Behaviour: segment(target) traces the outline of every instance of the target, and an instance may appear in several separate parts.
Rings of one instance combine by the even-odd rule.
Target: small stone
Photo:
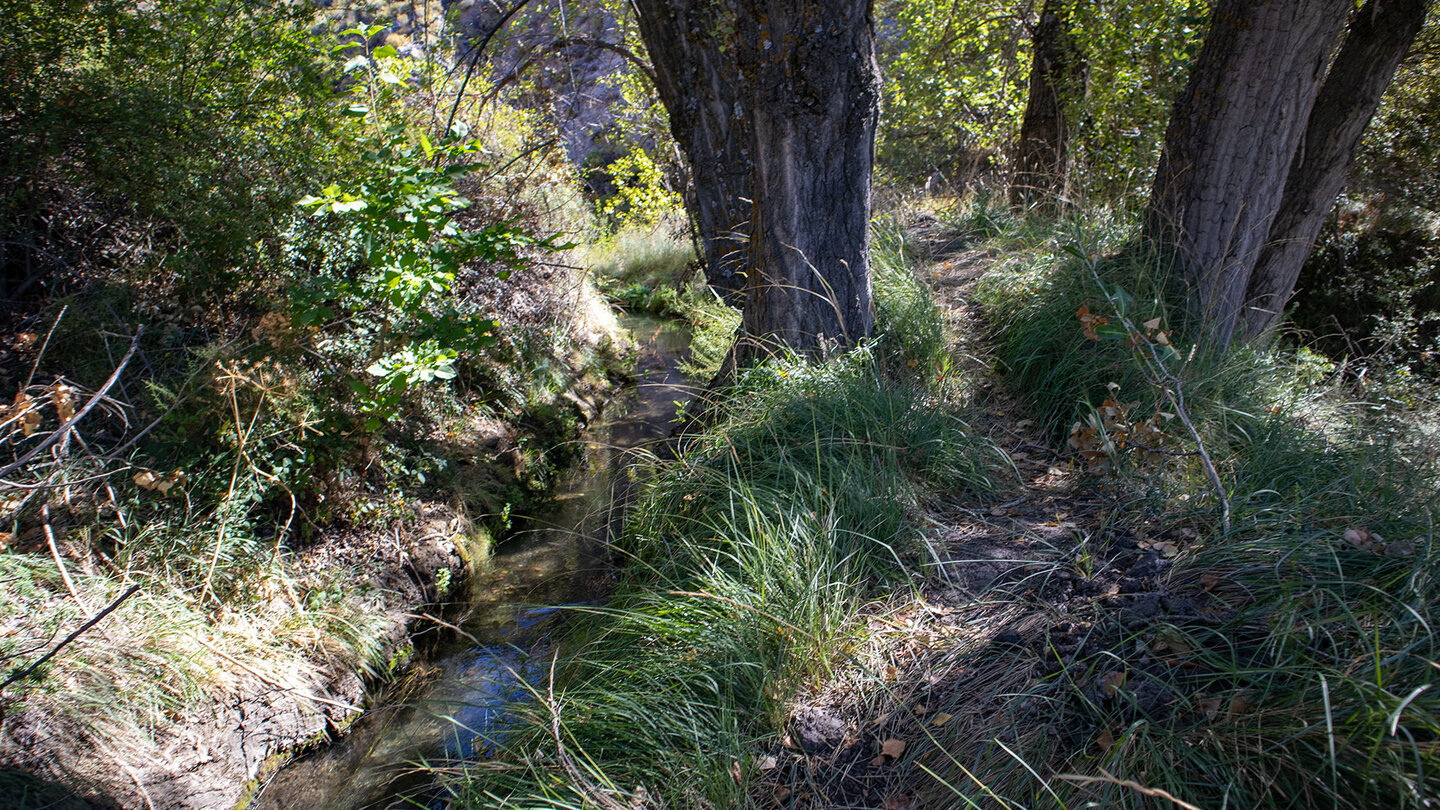
[[[791,732],[794,739],[806,753],[815,754],[829,753],[840,746],[845,736],[845,724],[841,719],[826,709],[811,707],[798,709],[792,716]]]

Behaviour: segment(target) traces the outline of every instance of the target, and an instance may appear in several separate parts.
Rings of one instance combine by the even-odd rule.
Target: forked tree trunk
[[[747,89],[746,112],[751,122],[752,185],[755,201],[749,252],[749,285],[742,323],[745,342],[736,359],[743,365],[779,343],[811,355],[823,355],[830,346],[848,347],[871,332],[874,321],[868,252],[871,184],[879,93],[870,0],[738,0],[737,20],[740,65]]]
[[[1212,350],[1227,348],[1240,320],[1253,268],[1265,243],[1330,54],[1353,0],[1218,0],[1205,41],[1186,88],[1174,106],[1144,225],[1145,242],[1166,255],[1189,287],[1192,309],[1202,318]]]
[[[695,191],[693,216],[704,248],[705,273],[708,283],[729,302],[738,306],[743,300],[745,256],[751,217],[750,161],[747,151],[749,133],[739,83],[740,79],[731,22],[717,4],[706,0],[634,0],[640,31],[654,66],[657,91],[669,114],[670,127],[689,164]]]
[[[1019,206],[1042,202],[1058,203],[1065,194],[1068,164],[1068,129],[1065,116],[1066,96],[1083,89],[1086,66],[1071,37],[1064,0],[1046,0],[1032,35],[1034,53],[1029,80],[1029,88],[1010,185],[1010,203]]]
[[[1289,170],[1283,197],[1246,291],[1242,338],[1251,339],[1264,334],[1280,317],[1324,221],[1342,187],[1361,138],[1399,64],[1424,23],[1429,0],[1369,0],[1353,17],[1343,44],[1330,69],[1310,113],[1303,142]]]

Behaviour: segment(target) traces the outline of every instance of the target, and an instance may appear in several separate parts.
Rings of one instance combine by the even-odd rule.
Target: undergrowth
[[[447,122],[448,79],[433,60],[408,59],[358,28],[334,38],[314,33],[300,8],[244,35],[263,44],[266,31],[315,69],[305,85],[317,94],[296,100],[284,86],[256,85],[249,67],[231,77],[250,125],[311,114],[324,124],[325,148],[300,156],[257,143],[236,172],[255,207],[234,223],[242,248],[201,227],[213,205],[182,205],[179,213],[120,207],[152,231],[117,230],[135,241],[124,250],[85,250],[94,258],[49,291],[76,291],[7,309],[0,364],[0,718],[7,747],[33,728],[60,728],[52,739],[19,744],[58,769],[70,767],[54,739],[106,750],[120,766],[147,757],[184,725],[211,723],[241,695],[274,688],[295,696],[302,709],[318,708],[348,673],[385,677],[411,653],[405,613],[455,597],[461,571],[427,571],[412,551],[430,541],[464,556],[547,496],[618,362],[608,350],[615,327],[603,302],[550,254],[564,249],[555,233],[582,229],[571,217],[580,191],[540,117],[505,103],[484,104]],[[223,25],[195,3],[177,10],[106,8],[137,42],[193,39],[187,21]],[[106,50],[103,19],[64,41],[32,41],[81,74]],[[166,187],[210,189],[205,177],[184,175],[185,150],[176,148]],[[87,183],[21,166],[57,184],[56,198],[89,192]],[[124,595],[114,612],[62,645],[62,640]],[[287,182],[256,197],[256,183],[274,172]],[[136,60],[115,82],[139,81],[146,69]],[[223,273],[193,267],[201,248]],[[189,110],[202,130],[214,112]],[[117,181],[108,195],[124,201],[127,187]],[[471,82],[470,102],[489,91]],[[51,126],[53,110],[33,122]]]
[[[927,765],[937,803],[957,807],[1432,807],[1440,796],[1439,595],[1434,572],[1440,556],[1433,524],[1440,470],[1433,393],[1413,385],[1370,384],[1302,349],[1245,347],[1215,358],[1188,350],[1187,326],[1161,268],[1131,258],[1095,259],[1082,250],[1056,251],[1052,247],[1008,262],[980,290],[996,335],[997,359],[1009,383],[1031,405],[1058,445],[1086,419],[1127,398],[1140,410],[1175,408],[1175,400],[1143,373],[1125,342],[1086,339],[1081,307],[1117,323],[1116,290],[1126,291],[1133,323],[1155,319],[1175,350],[1168,362],[1170,390],[1183,389],[1188,412],[1223,484],[1219,493],[1202,470],[1194,437],[1170,428],[1164,456],[1116,440],[1105,446],[1106,464],[1089,464],[1095,487],[1115,504],[1111,535],[1176,538],[1158,547],[1175,560],[1163,580],[1161,599],[1187,608],[1137,623],[1097,602],[1069,619],[1082,622],[1089,645],[1078,659],[1046,671],[1029,651],[1001,663],[1009,689],[992,708],[1003,721],[965,738],[931,731],[941,755]],[[1027,603],[1035,594],[1004,588],[987,596],[998,604]],[[1068,552],[1056,555],[1056,570],[1073,567],[1077,558]],[[1222,498],[1230,505],[1229,531],[1216,516]],[[946,712],[967,711],[963,697]],[[1146,689],[1164,700],[1141,700]],[[979,649],[976,662],[995,660]]]

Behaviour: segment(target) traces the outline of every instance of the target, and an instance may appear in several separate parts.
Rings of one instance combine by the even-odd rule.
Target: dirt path
[[[1000,258],[993,252],[941,244],[923,275],[943,309],[955,359],[976,390],[971,425],[1008,453],[1018,474],[1014,485],[993,503],[967,504],[941,501],[928,505],[927,557],[916,570],[914,590],[896,594],[872,612],[860,646],[819,690],[793,709],[781,747],[755,764],[763,772],[761,804],[780,807],[901,809],[966,805],[959,792],[979,799],[984,806],[986,762],[1037,746],[1104,747],[1106,731],[1077,723],[1065,705],[1039,699],[1045,682],[1064,681],[1079,699],[1107,700],[1114,696],[1116,674],[1105,669],[1106,651],[1137,642],[1160,614],[1194,609],[1169,595],[1162,584],[1169,560],[1120,525],[1115,505],[1080,468],[1047,443],[1021,403],[1007,391],[990,367],[984,321],[973,296],[978,280]],[[1154,711],[1170,700],[1160,683],[1131,675],[1136,711]]]

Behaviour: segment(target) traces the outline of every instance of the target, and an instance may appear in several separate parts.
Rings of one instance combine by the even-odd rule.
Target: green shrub
[[[0,239],[6,240],[7,265],[33,267],[29,278],[10,278],[8,296],[89,281],[88,273],[128,270],[138,256],[146,268],[161,255],[168,257],[158,275],[211,298],[275,281],[238,270],[252,267],[272,251],[279,217],[321,170],[339,163],[331,105],[336,74],[308,29],[312,11],[290,3],[245,3],[219,14],[213,5],[195,0],[150,5],[64,0],[7,0],[0,7],[7,22],[7,45],[0,49],[0,105]]]
[[[1440,239],[1424,228],[1357,227],[1340,219],[1329,220],[1303,269],[1290,313],[1295,327],[1313,336],[1313,346],[1338,359],[1357,352],[1368,356],[1376,370],[1406,368],[1432,379],[1440,374]]]

